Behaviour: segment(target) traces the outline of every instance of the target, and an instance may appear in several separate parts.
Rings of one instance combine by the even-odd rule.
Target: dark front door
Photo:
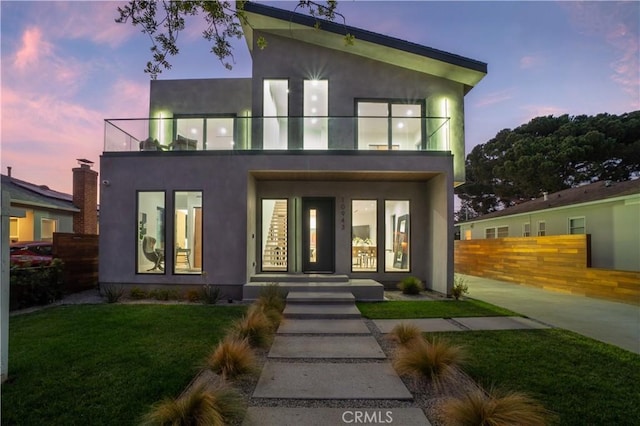
[[[302,236],[302,252],[303,260],[302,265],[304,273],[331,273],[335,272],[334,262],[335,258],[335,223],[334,219],[335,215],[334,198],[302,198],[303,227]]]

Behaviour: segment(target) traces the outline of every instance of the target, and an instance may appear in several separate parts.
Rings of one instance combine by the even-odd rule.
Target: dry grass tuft
[[[220,386],[209,391],[205,385],[200,385],[177,399],[167,398],[155,404],[142,420],[142,424],[148,426],[156,425],[161,426],[169,425],[182,426],[222,426],[228,424],[235,419],[241,419],[246,409],[246,405],[241,395],[230,387]]]
[[[286,291],[281,288],[277,283],[266,285],[263,289],[262,289],[258,298],[255,303],[266,311],[273,310],[282,313],[285,307],[286,301]]]
[[[276,328],[273,323],[265,313],[263,309],[255,304],[249,307],[246,315],[241,319],[234,323],[231,329],[231,334],[239,339],[246,339],[252,347],[265,348],[269,346]]]
[[[392,364],[400,376],[411,376],[419,380],[429,380],[433,382],[434,386],[441,387],[453,373],[457,367],[463,364],[466,360],[466,354],[464,350],[461,346],[453,345],[443,339],[435,339],[430,342],[422,338],[414,340],[405,346],[399,349]]]
[[[493,390],[487,393],[482,389],[478,388],[458,398],[451,398],[444,401],[439,409],[445,424],[449,426],[475,426],[479,425],[494,426],[506,426],[510,425],[527,426],[543,426],[549,423],[552,418],[551,412],[545,409],[541,404],[524,393],[516,392],[509,392],[503,393]]]
[[[402,346],[406,346],[416,339],[422,338],[422,334],[420,330],[416,325],[409,323],[401,322],[394,327],[389,334],[388,337],[391,341],[393,341]]]
[[[257,367],[256,358],[253,350],[246,339],[239,339],[233,336],[228,336],[220,342],[214,351],[207,360],[207,366],[214,372],[220,375],[224,379],[232,379],[239,375],[247,373],[253,373],[257,371]]]

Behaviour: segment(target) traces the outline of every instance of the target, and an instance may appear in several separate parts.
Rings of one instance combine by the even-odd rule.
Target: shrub
[[[419,293],[425,289],[422,283],[418,278],[412,276],[403,279],[399,284],[398,282],[398,287],[402,292],[404,294],[412,295],[416,295],[421,294]]]
[[[231,422],[235,419],[241,419],[245,411],[245,403],[239,393],[231,388],[222,385],[212,390],[208,390],[202,385],[192,389],[186,394],[176,399],[167,398],[153,406],[151,410],[143,419],[142,424],[147,425],[214,426],[222,426]]]
[[[454,278],[454,283],[452,289],[452,295],[455,300],[459,300],[459,298],[468,293],[468,287],[465,278],[455,273]]]
[[[201,299],[205,304],[216,304],[222,297],[221,289],[210,284],[206,284],[202,286],[200,291]]]
[[[106,285],[102,287],[102,293],[106,298],[108,303],[115,303],[119,301],[124,294],[124,289],[122,286],[110,285]]]
[[[134,287],[130,290],[129,294],[130,298],[138,300],[147,298],[148,297],[148,293],[138,287]]]
[[[422,379],[431,380],[436,387],[439,387],[450,378],[456,368],[464,362],[466,357],[465,353],[462,347],[456,345],[452,345],[445,340],[439,339],[435,339],[430,342],[422,338],[416,339],[405,347],[400,348],[393,362],[394,367],[399,375],[408,376],[412,376],[417,379]]]
[[[278,312],[282,313],[285,307],[287,293],[276,283],[271,283],[261,289],[258,299],[256,300],[256,304],[262,307],[266,310],[274,310]]]
[[[517,425],[522,426],[544,426],[552,419],[552,414],[539,403],[524,393],[516,392],[501,393],[493,390],[487,393],[482,389],[478,388],[458,398],[450,398],[444,401],[440,408],[446,424],[462,426],[488,425],[497,426]]]
[[[401,322],[394,327],[388,336],[391,340],[397,343],[402,346],[406,346],[416,339],[423,337],[420,330],[416,325],[409,323]]]
[[[49,304],[61,298],[63,294],[63,262],[59,259],[54,259],[49,265],[45,265],[34,267],[10,267],[10,310],[25,308],[32,306]]]
[[[231,331],[232,335],[240,339],[247,339],[249,343],[252,347],[267,347],[271,342],[272,335],[275,329],[273,324],[260,307],[256,305],[249,306],[246,316],[234,323]]]
[[[256,372],[256,360],[253,350],[246,339],[241,340],[233,336],[228,336],[218,344],[214,351],[207,359],[207,366],[214,372],[220,375],[225,379],[230,379],[242,374]]]
[[[148,293],[148,297],[161,301],[176,300],[180,300],[180,294],[177,290],[173,289],[155,289],[157,290],[152,290]]]
[[[185,298],[190,302],[196,302],[200,301],[201,297],[200,296],[200,292],[196,290],[190,290],[186,292]]]
[[[286,291],[280,288],[278,284],[274,283],[275,284],[270,284],[264,287],[255,303],[258,309],[261,309],[270,321],[275,331],[283,318],[282,312],[284,311],[286,303]]]

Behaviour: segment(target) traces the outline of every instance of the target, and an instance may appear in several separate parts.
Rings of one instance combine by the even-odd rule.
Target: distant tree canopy
[[[119,16],[115,21],[119,23],[129,23],[140,28],[143,33],[148,35],[151,41],[152,60],[147,62],[145,73],[149,73],[154,80],[163,70],[172,68],[168,58],[179,54],[178,34],[185,29],[186,19],[191,16],[201,16],[207,23],[202,35],[204,39],[211,43],[211,51],[227,69],[232,69],[233,55],[230,39],[242,37],[242,24],[249,24],[244,9],[246,1],[200,0],[131,0],[125,5],[117,8]],[[299,0],[296,9],[305,9],[312,17],[334,20],[336,16],[345,17],[337,12],[337,1],[333,0],[318,1],[306,0]],[[258,37],[257,43],[260,48],[266,47],[267,41],[262,37]],[[353,44],[353,36],[347,34],[344,39],[347,44]],[[319,27],[318,20],[315,27]]]
[[[455,190],[462,202],[462,210],[455,215],[461,220],[492,212],[528,199],[539,197],[542,192],[553,192],[587,183],[603,180],[623,181],[640,175],[640,111],[616,115],[607,114],[571,116],[567,115],[539,117],[513,130],[507,129],[501,131],[487,143],[476,146],[466,158],[466,183]]]

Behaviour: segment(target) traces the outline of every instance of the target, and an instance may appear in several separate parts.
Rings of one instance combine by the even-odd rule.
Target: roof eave
[[[253,31],[257,30],[303,41],[309,43],[357,55],[455,81],[464,85],[465,95],[487,74],[487,64],[485,63],[406,41],[337,23],[323,20],[293,12],[247,2],[244,9],[251,26],[241,22],[250,52],[253,50]],[[346,44],[344,38],[347,33],[355,36],[355,43],[351,45]],[[316,27],[316,22],[320,22],[320,31]]]

